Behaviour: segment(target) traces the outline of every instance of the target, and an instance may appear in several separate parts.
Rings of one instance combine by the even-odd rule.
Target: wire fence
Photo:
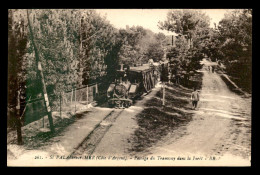
[[[58,111],[61,113],[60,115],[63,113],[69,113],[73,115],[74,114],[78,111],[81,111],[83,107],[83,109],[87,108],[89,104],[93,102],[95,98],[98,94],[98,84],[94,85],[92,85],[84,87],[85,88],[76,89],[72,89],[71,91],[64,93],[65,92],[60,93],[59,99],[57,103],[56,104],[58,103],[58,105],[53,105],[52,110],[53,111]]]
[[[106,91],[106,88],[99,83],[100,84],[93,84],[85,86],[80,88],[76,88],[66,92],[61,92],[57,94],[52,94],[48,95],[50,103],[51,110],[54,117],[58,117],[62,118],[66,117],[70,117],[74,115],[78,112],[83,111],[89,108],[93,102],[94,102],[104,95]],[[24,126],[40,119],[47,115],[47,111],[45,105],[44,98],[36,98],[38,99],[33,99],[26,102],[26,104],[21,104],[24,106],[23,111],[21,111],[22,126],[23,125]]]

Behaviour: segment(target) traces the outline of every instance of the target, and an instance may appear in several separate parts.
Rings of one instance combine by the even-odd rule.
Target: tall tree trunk
[[[16,123],[17,137],[18,145],[22,145],[23,144],[22,139],[22,133],[21,129],[22,125],[21,127],[20,111],[20,89],[18,89],[17,92],[17,99],[16,114]]]

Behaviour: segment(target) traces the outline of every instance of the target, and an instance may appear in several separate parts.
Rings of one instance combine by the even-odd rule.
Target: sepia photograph
[[[252,9],[176,9],[8,9],[8,47],[7,112],[7,167],[137,167],[142,166],[177,167],[195,166],[247,167],[251,167],[252,75]]]

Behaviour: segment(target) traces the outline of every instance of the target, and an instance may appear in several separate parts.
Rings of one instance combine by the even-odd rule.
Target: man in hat
[[[196,87],[194,87],[194,91],[192,92],[191,97],[192,104],[194,111],[197,107],[197,106],[199,99],[199,93],[196,89]]]

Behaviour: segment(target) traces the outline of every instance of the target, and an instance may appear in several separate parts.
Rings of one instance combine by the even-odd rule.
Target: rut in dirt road
[[[94,151],[96,147],[104,136],[105,134],[115,121],[119,115],[123,112],[123,109],[116,109],[109,113],[108,116],[89,134],[85,139],[75,150],[71,155],[72,156],[91,156]]]
[[[206,68],[210,62],[204,62],[205,66],[203,70],[202,68],[203,76],[202,89],[200,95],[200,100],[198,105],[198,109],[194,111],[193,120],[185,126],[179,128],[170,134],[157,145],[151,149],[154,154],[189,154],[212,155],[222,156],[226,154],[237,156],[246,159],[250,159],[251,149],[251,98],[244,98],[230,91],[227,86],[217,73],[212,73],[207,71]],[[178,137],[179,135],[183,135],[182,137]]]

